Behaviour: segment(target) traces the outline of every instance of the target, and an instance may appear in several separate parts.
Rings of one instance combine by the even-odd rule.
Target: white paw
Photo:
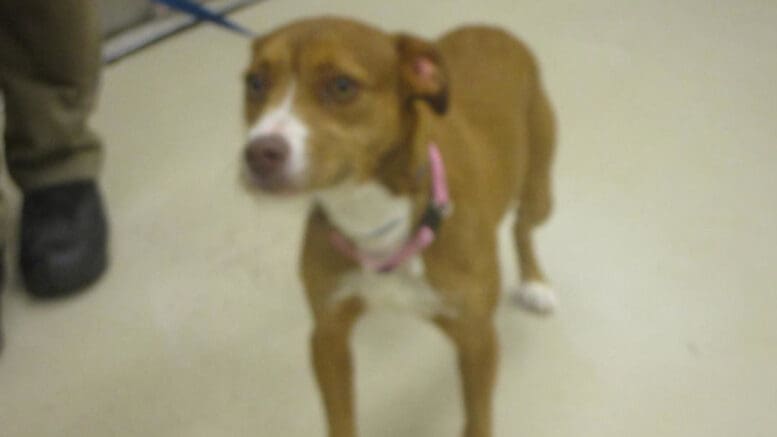
[[[548,285],[542,282],[534,281],[529,281],[523,283],[511,293],[511,300],[516,304],[531,312],[543,315],[547,315],[553,313],[559,303],[558,297],[553,289]]]

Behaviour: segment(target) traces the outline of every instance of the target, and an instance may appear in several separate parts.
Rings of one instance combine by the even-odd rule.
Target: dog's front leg
[[[358,310],[349,308],[349,305],[343,305],[336,311],[320,315],[316,319],[311,341],[313,362],[315,373],[323,400],[328,422],[328,437],[356,437],[354,413],[352,359],[350,349],[350,333],[358,315]]]
[[[465,417],[464,437],[492,437],[492,400],[498,364],[498,344],[496,331],[493,325],[493,317],[499,298],[500,275],[496,245],[496,233],[488,234],[473,242],[468,233],[462,232],[457,234],[441,235],[436,244],[430,248],[425,259],[426,273],[431,285],[441,293],[444,302],[450,304],[448,315],[436,317],[435,322],[452,341],[456,349],[461,380]],[[457,209],[458,216],[452,215],[447,225],[457,226],[456,220],[467,220],[468,216]]]
[[[470,317],[442,320],[439,324],[452,340],[457,350],[459,368],[461,377],[466,419],[464,437],[492,437],[492,400],[498,357],[498,350],[496,334],[490,317]]]
[[[361,301],[354,297],[342,299],[335,296],[343,275],[354,267],[351,261],[333,252],[330,239],[331,228],[320,209],[316,209],[310,216],[303,248],[302,275],[307,295],[314,317],[314,328],[311,338],[312,364],[325,409],[329,437],[356,437],[355,427],[352,373],[352,359],[350,351],[350,336],[353,326],[363,310]]]

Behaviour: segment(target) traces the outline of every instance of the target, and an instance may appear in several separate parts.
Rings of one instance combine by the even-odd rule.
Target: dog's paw
[[[531,312],[542,315],[548,315],[554,312],[560,302],[554,290],[548,285],[542,282],[534,281],[528,281],[513,289],[510,297],[512,302]]]

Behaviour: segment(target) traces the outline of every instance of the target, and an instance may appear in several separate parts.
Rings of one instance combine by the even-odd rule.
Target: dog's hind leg
[[[534,228],[546,220],[552,209],[551,179],[550,175],[555,145],[555,119],[549,101],[538,83],[534,91],[528,114],[529,138],[529,162],[517,220],[513,231],[519,259],[521,275],[521,285],[512,293],[513,301],[534,312],[545,314],[552,312],[558,304],[555,292],[548,284],[535,255],[532,234]]]

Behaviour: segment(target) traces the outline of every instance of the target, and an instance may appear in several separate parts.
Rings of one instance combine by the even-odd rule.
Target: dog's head
[[[248,137],[244,152],[246,177],[252,185],[270,192],[295,192],[321,189],[347,181],[362,181],[372,177],[384,155],[407,141],[414,122],[413,109],[415,101],[424,100],[438,113],[445,113],[447,106],[447,79],[441,58],[433,44],[407,35],[390,35],[373,28],[344,19],[322,18],[293,23],[255,41],[252,48],[252,58],[245,75],[245,116],[248,126]]]

